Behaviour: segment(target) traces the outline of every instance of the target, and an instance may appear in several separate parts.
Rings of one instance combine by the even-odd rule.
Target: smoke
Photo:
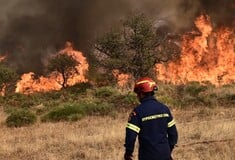
[[[235,1],[233,0],[216,0],[218,1],[212,0],[200,0],[201,4],[201,10],[206,13],[209,14],[216,27],[219,26],[228,26],[235,25],[235,13],[234,15],[235,9]]]
[[[234,14],[235,6],[233,0],[220,0],[216,1],[212,0],[201,0],[197,1],[189,0],[164,0],[146,0],[144,1],[136,0],[71,0],[67,1],[61,0],[10,0],[6,1],[0,1],[0,54],[8,54],[8,60],[11,65],[17,68],[20,73],[32,71],[40,74],[43,70],[43,63],[46,57],[50,54],[52,54],[61,49],[66,41],[72,41],[76,49],[83,51],[86,55],[89,51],[90,45],[95,37],[101,34],[111,27],[119,24],[120,20],[124,18],[127,15],[134,11],[142,12],[150,16],[156,20],[163,20],[169,22],[178,30],[190,27],[193,23],[195,17],[202,12],[207,12],[211,16],[215,23],[219,25],[234,21]]]

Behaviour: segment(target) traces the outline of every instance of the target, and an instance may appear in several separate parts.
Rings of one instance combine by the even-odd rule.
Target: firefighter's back
[[[141,125],[141,129],[139,135],[139,160],[170,160],[170,150],[168,142],[167,133],[168,119],[170,115],[168,107],[167,107],[159,102],[153,98],[148,98],[139,105],[136,109],[140,117]]]

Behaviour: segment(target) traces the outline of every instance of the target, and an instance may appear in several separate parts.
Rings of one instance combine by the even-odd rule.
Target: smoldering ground
[[[234,21],[235,2],[232,0],[200,0],[196,1],[190,0],[168,0],[164,1],[158,0],[147,0],[143,1],[137,0],[73,0],[66,1],[62,0],[10,0],[6,1],[0,0],[0,55],[7,54],[9,64],[17,68],[18,72],[22,73],[32,71],[37,73],[41,73],[44,65],[44,61],[50,53],[52,54],[62,48],[65,41],[72,41],[76,49],[83,51],[86,54],[88,54],[92,39],[100,35],[112,26],[117,25],[127,15],[134,11],[142,12],[150,16],[156,20],[162,20],[170,22],[176,31],[182,29],[192,26],[195,17],[202,12],[209,14],[216,25],[227,24]]]

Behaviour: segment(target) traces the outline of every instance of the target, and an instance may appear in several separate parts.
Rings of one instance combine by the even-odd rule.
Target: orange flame
[[[85,82],[89,81],[85,78],[85,75],[88,70],[89,65],[88,64],[86,59],[83,55],[82,52],[74,50],[72,46],[71,42],[66,42],[66,44],[65,49],[60,51],[59,53],[62,54],[66,54],[71,56],[81,64],[77,66],[76,65],[76,70],[77,69],[79,74],[74,75],[72,79],[68,79],[68,84],[71,86],[77,83],[81,82]]]
[[[174,62],[170,62],[166,64],[160,64],[156,65],[157,70],[158,74],[158,80],[165,82],[171,82],[175,84],[179,84],[186,83],[190,81],[196,81],[201,82],[208,81],[215,85],[219,85],[231,83],[235,82],[235,49],[234,51],[235,43],[235,37],[234,30],[226,27],[221,28],[214,31],[213,30],[209,16],[201,15],[196,19],[195,24],[201,34],[194,37],[189,34],[183,35],[182,45],[181,56],[179,60]]]
[[[7,55],[2,55],[4,56],[0,56],[0,62],[4,61],[7,57]]]
[[[0,91],[0,95],[2,96],[5,96],[6,90],[6,85],[4,83]]]
[[[62,79],[61,75],[55,74],[56,73],[51,73],[48,77],[44,77],[42,76],[38,78],[35,78],[35,74],[32,72],[24,74],[21,76],[21,80],[17,83],[16,92],[27,94],[30,94],[36,92],[45,92],[53,90],[60,90],[62,87],[59,83]],[[76,67],[78,71],[78,74],[73,75],[73,77],[69,79],[68,80],[68,85],[71,86],[77,83],[84,82],[88,81],[85,77],[85,73],[88,71],[88,67],[89,67],[85,57],[83,56],[82,52],[81,52],[74,50],[70,42],[66,42],[66,48],[60,51],[59,54],[66,54],[70,55],[81,64],[77,65]]]
[[[113,70],[113,74],[114,76],[117,80],[118,86],[123,87],[125,87],[126,86],[129,79],[130,79],[130,75],[126,74],[120,73],[120,71],[116,69],[117,70]]]

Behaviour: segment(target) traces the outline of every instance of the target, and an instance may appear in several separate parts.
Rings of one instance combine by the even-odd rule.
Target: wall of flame
[[[205,82],[208,81],[216,85],[221,85],[235,82],[235,32],[234,28],[228,27],[213,28],[210,17],[206,15],[201,15],[195,19],[195,25],[197,29],[187,33],[182,36],[181,51],[181,57],[177,60],[162,64],[157,64],[156,66],[157,78],[159,81],[176,84],[184,84],[191,81]],[[62,77],[57,74],[53,73],[46,77],[41,76],[37,79],[35,73],[31,72],[22,75],[21,80],[17,83],[16,92],[27,94],[38,92],[46,92],[52,90],[59,90],[63,87],[57,82],[62,80]],[[83,82],[87,82],[88,80],[85,75],[88,70],[89,66],[85,57],[84,57],[82,52],[74,50],[70,42],[67,42],[65,48],[57,54],[66,54],[70,55],[80,63],[77,67],[79,73],[70,78],[67,83],[71,86],[77,83]],[[125,74],[119,73],[119,71],[114,71],[113,74],[117,78],[119,86],[125,86],[130,76]],[[0,61],[6,59],[6,56],[0,57]]]
[[[175,84],[182,84],[186,83],[190,81],[194,81],[203,82],[208,81],[216,85],[221,85],[235,82],[235,33],[233,28],[223,27],[213,30],[212,24],[210,18],[206,15],[200,15],[195,21],[195,26],[197,27],[199,34],[194,32],[186,34],[182,37],[182,46],[181,55],[180,59],[174,62],[170,62],[166,64],[161,64],[155,65],[158,73],[157,79],[164,82],[171,82]]]

